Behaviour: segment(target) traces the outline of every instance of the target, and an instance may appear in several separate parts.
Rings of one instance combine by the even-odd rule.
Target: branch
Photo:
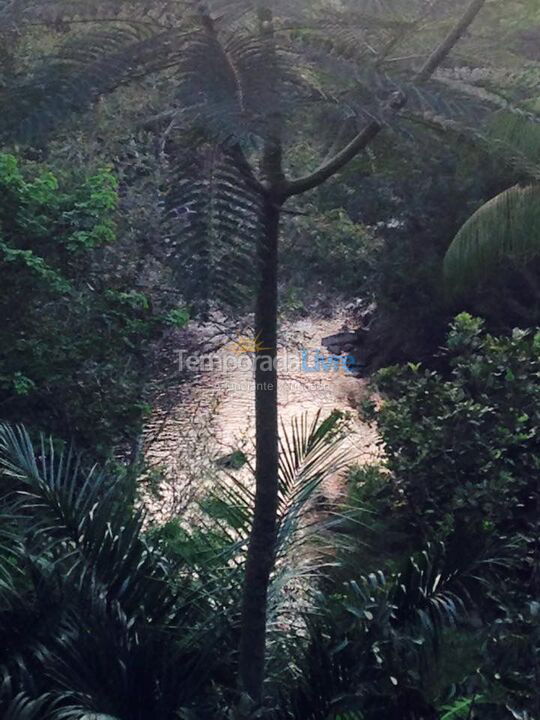
[[[473,0],[471,4],[461,19],[444,40],[433,52],[416,76],[414,81],[421,83],[428,81],[436,70],[445,59],[467,31],[482,9],[485,4],[486,0]]]
[[[342,169],[364,149],[369,145],[382,129],[384,125],[373,119],[351,142],[336,155],[310,175],[288,182],[283,189],[283,195],[285,199],[297,195],[302,194],[321,185]],[[388,105],[389,109],[395,112],[404,107],[407,99],[403,93],[398,92],[392,96]]]
[[[312,173],[302,178],[285,183],[282,190],[281,197],[283,201],[295,195],[301,194],[319,186],[342,169],[374,140],[383,128],[383,124],[376,120],[372,120],[348,145],[335,156]],[[432,53],[424,65],[415,76],[415,82],[421,83],[428,81],[439,66],[466,32],[477,16],[487,0],[473,0],[465,13],[450,33]],[[402,109],[407,103],[407,97],[402,93],[398,92],[391,96],[387,105],[387,110],[393,114]]]

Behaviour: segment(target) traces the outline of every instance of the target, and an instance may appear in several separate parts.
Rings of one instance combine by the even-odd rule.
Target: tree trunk
[[[263,181],[261,185],[264,202],[264,235],[259,247],[259,284],[256,307],[255,332],[259,348],[256,354],[256,486],[254,516],[247,556],[242,613],[239,655],[240,688],[257,706],[262,702],[265,671],[266,625],[269,580],[274,565],[278,500],[278,408],[276,355],[277,351],[277,309],[278,244],[281,206],[289,198],[316,188],[338,172],[371,143],[384,126],[374,119],[336,155],[311,174],[293,181],[287,181],[283,171],[282,119],[276,90],[276,109],[267,108],[269,133],[265,143],[262,161]],[[446,38],[432,53],[416,77],[417,82],[426,82],[468,29],[487,0],[472,0],[466,12]],[[272,13],[267,7],[259,6],[261,36],[266,48],[270,83],[275,80],[276,61]],[[396,113],[406,105],[407,97],[398,91],[389,98],[387,112]]]
[[[266,619],[269,580],[274,565],[276,536],[276,520],[278,504],[278,409],[276,356],[277,352],[277,316],[278,306],[277,289],[280,206],[269,196],[265,199],[264,214],[265,231],[259,247],[259,282],[255,318],[255,332],[258,349],[256,356],[255,382],[256,428],[256,487],[254,517],[247,557],[242,614],[239,667],[241,688],[257,704],[261,703],[265,669]]]

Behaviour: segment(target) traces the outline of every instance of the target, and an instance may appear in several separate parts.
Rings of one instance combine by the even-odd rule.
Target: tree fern
[[[257,454],[255,508],[246,569],[240,660],[241,686],[256,704],[262,702],[268,587],[272,574],[279,523],[277,372],[275,364],[277,345],[278,273],[280,219],[283,204],[297,195],[313,190],[342,170],[387,128],[396,126],[404,109],[455,123],[468,130],[484,123],[500,97],[453,86],[435,73],[462,65],[454,51],[459,42],[467,55],[478,38],[471,31],[480,12],[495,5],[482,0],[439,2],[376,0],[343,3],[324,18],[328,3],[276,0],[260,3],[243,0],[216,0],[206,5],[189,1],[148,10],[150,36],[133,37],[114,20],[110,25],[111,39],[97,31],[98,15],[80,33],[73,62],[70,41],[62,36],[73,31],[65,17],[53,32],[58,51],[44,63],[37,59],[25,83],[17,76],[2,93],[2,100],[18,111],[15,124],[0,117],[5,141],[19,139],[18,124],[26,133],[39,119],[47,133],[116,88],[132,81],[142,83],[151,74],[158,74],[168,104],[166,114],[171,123],[160,143],[173,171],[166,206],[167,239],[176,243],[180,264],[185,266],[187,296],[202,288],[210,297],[237,295],[236,289],[248,271],[257,281],[254,333],[265,349],[256,353],[256,396]],[[311,146],[314,156],[324,154],[318,169],[291,180],[286,149],[300,119],[331,107],[349,123],[352,114],[357,126],[355,135],[324,158],[328,146],[316,132]],[[532,112],[529,96],[514,93],[512,110]],[[257,265],[245,260],[248,240],[257,246]],[[33,6],[24,4],[28,11],[20,28],[30,27]],[[317,58],[309,57],[305,46],[316,48]],[[208,267],[208,279],[199,282],[200,272]],[[133,25],[140,34],[142,11]],[[194,143],[194,148],[174,139],[180,137]],[[94,52],[96,36],[102,52]],[[59,78],[61,94],[53,92]],[[29,87],[32,101],[23,100]],[[474,66],[487,64],[481,56]]]

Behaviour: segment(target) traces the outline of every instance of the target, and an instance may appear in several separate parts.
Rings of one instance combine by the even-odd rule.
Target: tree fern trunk
[[[260,278],[256,306],[255,331],[259,348],[256,359],[255,381],[256,423],[256,491],[254,517],[247,558],[243,604],[240,649],[240,678],[242,689],[256,703],[261,702],[264,677],[268,588],[275,557],[276,521],[278,502],[278,421],[276,352],[277,348],[277,313],[278,309],[277,286],[280,207],[269,197],[265,200],[264,215],[265,232],[259,248]]]

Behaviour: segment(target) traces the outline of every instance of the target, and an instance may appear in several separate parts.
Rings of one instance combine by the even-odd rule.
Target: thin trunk
[[[259,349],[256,355],[255,381],[256,427],[256,487],[254,517],[247,557],[242,615],[239,665],[241,689],[257,704],[261,702],[265,665],[267,603],[269,582],[275,559],[276,523],[278,500],[278,420],[276,355],[277,351],[277,312],[278,308],[277,287],[280,207],[268,196],[265,201],[264,213],[265,231],[259,247],[259,285],[256,304],[255,331]]]
[[[372,121],[344,148],[313,173],[297,180],[287,181],[283,171],[282,117],[279,108],[279,97],[275,86],[275,110],[268,108],[268,134],[265,140],[262,162],[262,194],[264,198],[264,235],[259,248],[259,285],[256,307],[255,332],[259,348],[256,355],[256,485],[254,517],[249,544],[246,565],[239,654],[240,687],[257,706],[262,702],[265,670],[267,610],[270,576],[274,567],[278,500],[278,396],[276,359],[277,349],[277,291],[279,227],[282,204],[289,198],[316,188],[338,172],[371,143],[384,126],[376,120]],[[471,0],[471,5],[450,34],[431,55],[417,76],[417,81],[425,82],[468,29],[486,0]],[[267,54],[270,84],[276,79],[276,53],[272,12],[264,7],[259,7],[260,30]],[[396,93],[387,100],[387,112],[396,113],[406,104],[407,98],[401,93]]]

